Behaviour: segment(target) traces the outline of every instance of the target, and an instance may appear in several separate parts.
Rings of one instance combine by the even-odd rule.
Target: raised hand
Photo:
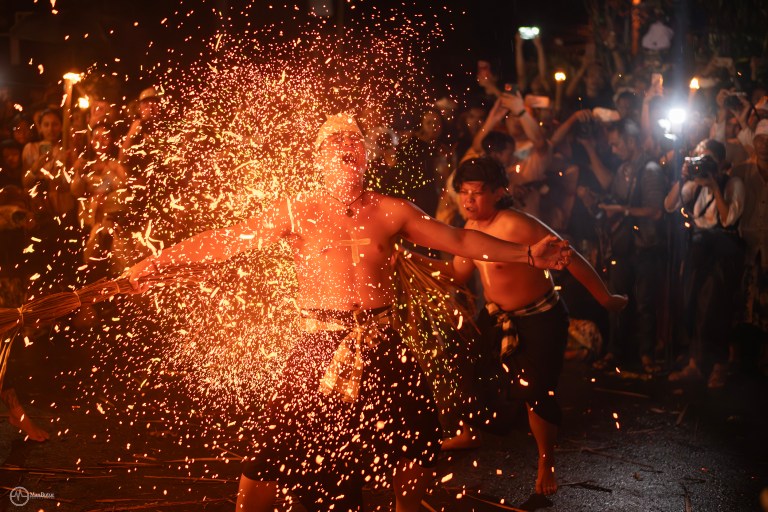
[[[567,241],[560,239],[553,235],[548,235],[535,244],[530,246],[530,255],[532,260],[528,263],[537,268],[561,270],[569,265],[571,260],[572,251]]]
[[[601,305],[610,312],[618,312],[622,310],[627,306],[628,302],[628,297],[625,295],[611,294],[601,301]]]

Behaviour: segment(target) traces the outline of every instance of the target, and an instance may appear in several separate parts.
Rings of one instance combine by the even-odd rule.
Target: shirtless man
[[[535,493],[552,494],[558,489],[554,471],[553,451],[561,416],[554,394],[559,379],[568,332],[567,310],[560,299],[549,274],[525,262],[500,263],[481,259],[456,256],[447,269],[459,282],[469,281],[475,268],[479,270],[487,304],[478,317],[477,324],[481,332],[479,343],[480,357],[493,357],[500,363],[511,381],[510,396],[526,402],[529,424],[539,450],[538,471]],[[510,242],[526,245],[542,238],[555,235],[552,230],[532,216],[516,210],[504,208],[503,199],[507,198],[508,178],[501,164],[488,157],[468,160],[458,167],[453,183],[467,221],[466,228],[479,231]],[[568,269],[607,310],[618,311],[626,306],[627,296],[612,295],[590,264],[575,252],[573,260]],[[469,448],[479,446],[479,438],[466,423],[461,434],[443,442],[443,450]]]
[[[395,299],[391,261],[394,240],[402,237],[421,245],[473,258],[526,263],[530,253],[537,267],[561,268],[570,262],[570,249],[551,235],[529,247],[505,242],[479,232],[452,228],[432,219],[409,202],[365,190],[366,151],[360,130],[352,118],[343,114],[330,117],[320,129],[316,142],[316,162],[323,175],[325,188],[280,201],[262,215],[228,228],[203,232],[138,263],[127,274],[139,290],[138,280],[171,264],[224,261],[240,252],[272,244],[282,237],[293,245],[304,334],[288,358],[281,387],[264,412],[263,427],[254,437],[255,456],[244,463],[236,505],[237,511],[272,511],[279,484],[292,490],[308,510],[360,511],[362,482],[371,480],[370,471],[381,469],[392,470],[397,512],[417,511],[432,474],[429,467],[439,450],[440,429],[429,389],[415,359],[391,325],[391,310]]]

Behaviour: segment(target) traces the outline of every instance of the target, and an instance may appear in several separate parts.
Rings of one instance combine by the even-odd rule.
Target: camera
[[[519,32],[521,39],[527,40],[531,40],[537,37],[540,31],[538,27],[532,26],[534,27],[519,27]]]
[[[685,163],[688,167],[689,175],[691,179],[703,178],[707,178],[711,176],[716,176],[718,173],[719,167],[716,161],[709,155],[704,155],[699,157],[687,157],[684,159]]]
[[[723,103],[725,108],[735,111],[741,111],[743,107],[740,98],[746,95],[742,92],[736,92],[734,93],[729,93],[724,99]]]

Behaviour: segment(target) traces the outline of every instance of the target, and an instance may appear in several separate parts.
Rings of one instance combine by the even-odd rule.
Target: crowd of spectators
[[[412,200],[427,213],[453,225],[463,225],[458,199],[450,186],[453,172],[464,159],[484,155],[497,159],[507,170],[515,207],[544,221],[566,238],[600,271],[613,292],[629,295],[629,308],[617,315],[603,314],[565,273],[556,276],[574,318],[587,321],[588,336],[574,328],[573,337],[585,345],[598,369],[628,364],[650,374],[659,370],[659,361],[679,363],[670,380],[701,379],[713,388],[724,386],[731,362],[739,361],[738,339],[764,340],[768,329],[768,99],[759,59],[751,59],[746,67],[738,67],[730,56],[713,54],[694,69],[672,61],[667,52],[672,31],[662,23],[648,31],[652,41],[635,53],[617,43],[616,34],[585,44],[579,61],[559,60],[560,69],[551,68],[547,58],[555,52],[538,35],[518,34],[514,44],[514,78],[507,78],[493,59],[477,61],[476,88],[465,98],[442,97],[419,113],[397,112],[395,126],[387,126],[373,109],[358,113],[371,157],[371,186]],[[37,105],[17,105],[9,90],[0,90],[0,301],[0,307],[18,307],[28,296],[28,278],[53,262],[85,270],[89,280],[116,275],[143,254],[131,233],[141,230],[136,216],[159,112],[157,90],[148,87],[127,109],[97,98],[71,118],[72,135],[64,134],[59,98]],[[39,242],[36,257],[25,250],[31,238]],[[676,107],[685,110],[685,119],[675,116]],[[677,76],[673,88],[664,84]]]

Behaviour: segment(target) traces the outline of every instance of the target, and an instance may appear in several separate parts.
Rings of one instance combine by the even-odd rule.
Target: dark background
[[[183,64],[199,58],[200,53],[205,51],[205,43],[222,27],[239,34],[250,26],[256,29],[273,26],[282,31],[286,37],[306,26],[325,25],[325,30],[333,30],[343,36],[344,28],[365,22],[374,10],[384,13],[396,12],[410,16],[424,16],[437,21],[444,31],[444,40],[427,53],[430,70],[438,83],[449,83],[455,89],[468,87],[477,58],[489,60],[508,76],[512,70],[512,42],[518,25],[536,25],[541,27],[545,44],[561,44],[566,47],[583,42],[587,21],[584,3],[576,1],[551,1],[545,6],[535,2],[511,0],[487,0],[440,2],[424,1],[408,2],[380,1],[372,2],[328,0],[336,4],[327,17],[310,15],[313,0],[307,0],[269,7],[270,2],[259,1],[219,0],[184,2],[173,0],[56,0],[54,15],[50,0],[6,0],[0,4],[0,85],[9,86],[17,93],[59,81],[64,73],[71,70],[84,71],[95,63],[119,74],[130,95],[146,85],[141,79],[155,63],[169,61],[168,50],[174,48],[172,60]],[[17,55],[16,62],[11,62],[14,51]]]

